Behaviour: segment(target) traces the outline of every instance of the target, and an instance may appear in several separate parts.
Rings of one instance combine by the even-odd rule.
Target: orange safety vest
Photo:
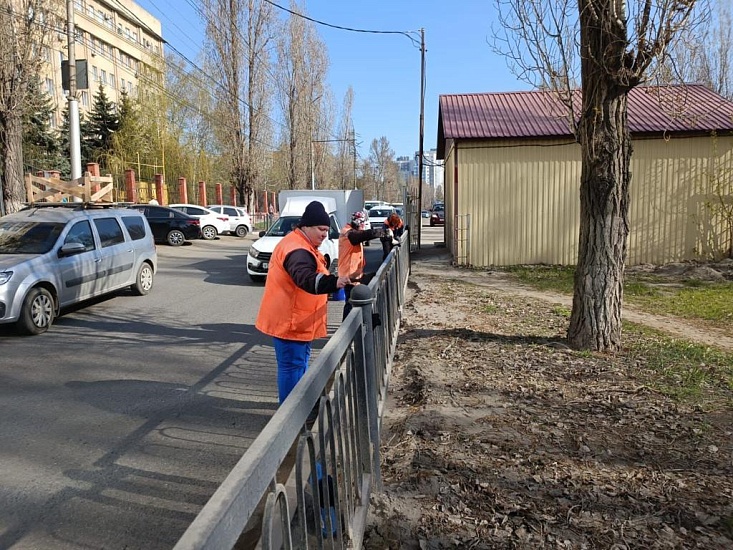
[[[363,248],[361,243],[354,245],[350,242],[347,235],[353,229],[350,224],[341,229],[339,240],[339,249],[338,272],[338,276],[349,276],[353,279],[360,277],[363,273],[366,262],[364,257]]]
[[[316,258],[317,271],[325,275],[329,274],[323,255],[315,248],[301,231],[296,228],[282,239],[274,249],[270,263],[264,293],[255,325],[258,330],[268,335],[288,340],[308,341],[327,336],[327,306],[328,296],[324,294],[311,294],[298,287],[284,267],[284,260],[290,252],[299,249],[307,250]]]

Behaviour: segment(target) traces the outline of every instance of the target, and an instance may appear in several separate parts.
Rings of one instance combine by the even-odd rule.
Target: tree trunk
[[[580,190],[580,224],[578,257],[574,280],[573,308],[567,338],[573,348],[600,351],[617,351],[621,345],[621,338],[624,268],[627,252],[631,141],[627,125],[627,88],[619,85],[613,78],[619,74],[617,63],[623,59],[623,46],[625,42],[625,28],[605,28],[597,24],[592,10],[581,10],[582,94],[582,110],[578,135],[581,147],[582,163]]]
[[[4,137],[6,141],[6,146],[3,151],[4,155],[3,161],[4,171],[3,201],[6,214],[18,211],[26,200],[26,194],[23,173],[22,142],[22,126],[19,118],[20,114],[16,116],[9,112],[4,121]]]

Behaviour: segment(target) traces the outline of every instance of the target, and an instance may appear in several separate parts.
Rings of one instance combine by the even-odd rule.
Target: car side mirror
[[[259,237],[264,237],[264,236],[266,232],[265,231],[261,231],[258,233]]]
[[[65,257],[74,255],[82,253],[86,251],[86,247],[81,243],[75,242],[67,243],[62,246],[59,251],[59,257]]]

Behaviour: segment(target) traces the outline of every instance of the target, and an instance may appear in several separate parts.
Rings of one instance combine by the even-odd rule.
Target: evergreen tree
[[[29,93],[24,107],[23,120],[23,144],[24,172],[35,172],[41,170],[51,170],[68,171],[69,165],[68,155],[65,155],[58,135],[52,129],[50,124],[54,109],[51,98],[40,89],[40,82],[37,78],[29,83]]]
[[[101,81],[98,90],[94,97],[93,105],[89,114],[88,133],[83,133],[86,139],[88,150],[90,155],[89,161],[98,163],[106,169],[108,164],[107,159],[111,154],[113,144],[112,137],[119,128],[119,118],[115,104],[107,96]]]

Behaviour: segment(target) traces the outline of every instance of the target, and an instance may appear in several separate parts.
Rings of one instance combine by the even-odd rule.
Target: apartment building
[[[77,95],[81,112],[86,112],[92,107],[93,99],[101,82],[109,99],[116,103],[120,101],[120,94],[124,91],[134,96],[141,86],[159,87],[163,85],[163,44],[160,21],[131,0],[73,0],[75,29],[75,59],[87,61],[88,89],[79,89]],[[47,64],[47,70],[43,76],[42,86],[57,106],[54,124],[59,125],[67,100],[67,93],[62,87],[61,65],[67,58],[67,39],[64,28],[59,31],[43,54]],[[52,0],[65,6],[67,0]]]

